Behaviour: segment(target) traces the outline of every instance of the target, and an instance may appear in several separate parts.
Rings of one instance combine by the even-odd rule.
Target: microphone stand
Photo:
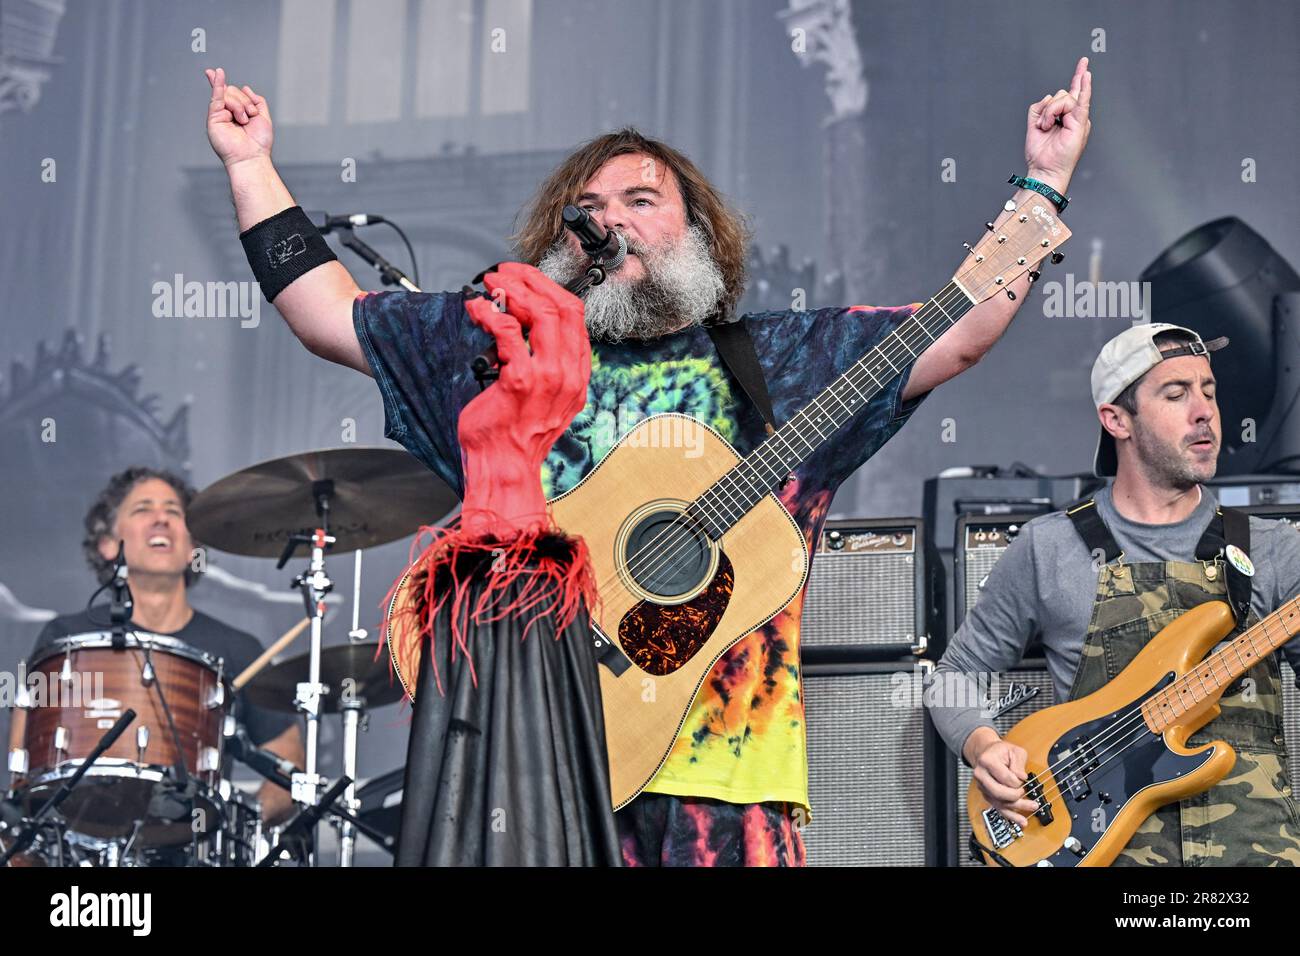
[[[485,389],[487,385],[499,378],[499,359],[496,343],[494,342],[471,361],[471,369],[481,390]],[[590,288],[603,282],[607,276],[607,270],[602,263],[593,261],[583,275],[572,280],[564,286],[566,290],[581,298]],[[466,296],[475,291],[468,284],[465,289]],[[484,274],[493,269],[487,269],[473,281],[479,282]]]
[[[356,236],[350,226],[339,226],[338,230],[340,243],[351,250],[377,270],[384,285],[399,285],[408,292],[418,292],[422,291],[404,273],[374,249]]]
[[[276,756],[254,745],[244,729],[240,728],[232,738],[228,738],[227,750],[232,756],[267,780],[288,791],[292,791],[292,779],[277,766]],[[334,805],[325,806],[325,812],[351,825],[391,855],[394,851],[395,839],[360,819],[351,812]]]
[[[291,840],[296,847],[301,841],[310,842],[314,847],[314,831],[321,817],[332,805],[352,784],[352,779],[344,775],[335,782],[316,803],[304,806],[285,827],[281,834],[280,838],[267,855],[257,866],[265,868],[274,866],[287,849],[302,862],[310,858],[310,854],[286,846]]]
[[[581,298],[592,287],[605,281],[609,270],[620,268],[627,255],[627,244],[623,235],[602,229],[585,210],[570,204],[562,209],[562,225],[575,235],[591,262],[584,274],[572,280],[564,286],[569,292]],[[481,391],[499,377],[499,357],[495,340],[471,362],[471,369]],[[482,295],[471,287],[482,281],[486,273],[495,269],[496,265],[480,272],[462,291],[467,298]]]
[[[133,597],[126,576],[128,572],[124,560],[124,541],[119,539],[119,550],[114,562],[114,571],[110,583],[112,592],[110,610],[111,645],[114,650],[124,650],[126,645],[125,632],[133,614]]]

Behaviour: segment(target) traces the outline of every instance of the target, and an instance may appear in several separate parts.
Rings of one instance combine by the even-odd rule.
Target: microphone
[[[238,725],[235,734],[227,738],[226,749],[229,754],[265,778],[286,789],[291,789],[292,775],[298,771],[293,763],[265,749],[257,747],[251,740],[244,727]]]
[[[125,558],[125,541],[119,538],[119,549],[113,564],[113,574],[110,583],[112,589],[110,611],[111,643],[112,649],[119,650],[125,649],[125,630],[133,615],[133,597],[128,581],[129,570]]]
[[[357,226],[364,226],[388,222],[384,217],[372,214],[360,213],[341,215],[333,215],[323,211],[305,211],[305,214],[316,228],[325,234],[337,229],[345,229]]]
[[[113,576],[114,586],[119,586],[127,580],[129,572],[126,564],[124,551],[125,545],[123,539],[119,539],[119,548],[113,562]]]
[[[587,211],[574,205],[566,205],[562,212],[563,225],[576,235],[584,252],[596,262],[602,263],[607,270],[614,271],[622,265],[627,255],[627,246],[625,238],[620,234],[611,230],[607,231],[591,217]]]
[[[616,271],[625,263],[628,248],[625,237],[612,230],[606,230],[581,208],[570,204],[565,206],[562,211],[563,225],[576,235],[585,254],[608,272]],[[481,387],[493,375],[492,370],[500,364],[497,345],[494,340],[472,361],[471,368]],[[592,280],[584,276],[570,282],[565,288],[581,297]],[[471,287],[466,286],[466,291],[472,291]]]

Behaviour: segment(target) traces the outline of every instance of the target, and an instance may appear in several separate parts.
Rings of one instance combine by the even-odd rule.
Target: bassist
[[[1014,668],[1031,639],[1040,637],[1058,701],[1083,697],[1110,682],[1159,631],[1185,611],[1209,600],[1227,601],[1239,624],[1232,638],[1300,592],[1300,534],[1283,522],[1267,521],[1220,507],[1203,483],[1214,476],[1222,432],[1209,354],[1227,344],[1226,338],[1205,342],[1190,329],[1153,323],[1133,327],[1106,343],[1092,370],[1092,392],[1101,424],[1095,474],[1116,479],[1110,487],[1072,508],[1029,521],[989,575],[980,598],[958,630],[936,670],[927,700],[936,725],[949,746],[974,768],[974,781],[993,805],[1020,827],[1036,806],[1019,791],[1026,779],[1026,750],[1003,740],[977,707],[951,706],[973,675]],[[1276,653],[1255,664],[1220,700],[1222,714],[1188,738],[1189,747],[1222,738],[1238,752],[1236,765],[1219,785],[1162,808],[1145,820],[1113,865],[1300,865],[1300,820],[1292,797],[1281,715],[1282,686]],[[1292,641],[1281,650],[1300,674],[1300,642]]]

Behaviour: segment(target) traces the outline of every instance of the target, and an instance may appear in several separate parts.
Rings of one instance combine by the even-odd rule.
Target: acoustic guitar
[[[968,792],[968,815],[972,827],[971,848],[986,864],[1008,866],[1109,866],[1149,815],[1167,803],[1204,791],[1222,780],[1236,764],[1235,751],[1221,739],[1189,749],[1187,738],[1218,715],[1221,694],[1249,668],[1300,633],[1300,600],[1297,596],[1202,662],[1203,656],[1233,630],[1235,620],[1227,603],[1209,601],[1184,613],[1158,633],[1112,681],[1090,695],[1035,712],[1016,724],[1003,738],[1027,750],[1025,795],[1039,807],[1023,829],[994,809],[974,782]]]
[[[591,610],[594,636],[601,662],[600,675],[614,808],[625,806],[650,782],[669,754],[697,692],[714,664],[730,647],[778,614],[803,588],[809,561],[804,535],[775,494],[792,470],[826,443],[900,373],[977,303],[1009,290],[1010,284],[1056,250],[1071,235],[1042,196],[1031,196],[996,230],[990,222],[949,283],[745,457],[704,423],[685,415],[663,414],[647,417],[630,430],[575,487],[547,502],[556,527],[586,540],[599,589],[599,604]],[[390,603],[388,628],[414,597],[403,580]]]

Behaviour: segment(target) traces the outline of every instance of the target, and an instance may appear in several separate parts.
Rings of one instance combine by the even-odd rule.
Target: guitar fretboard
[[[718,540],[768,493],[780,487],[794,468],[814,453],[975,304],[956,282],[952,281],[908,318],[728,472],[688,507],[687,512],[714,541]]]
[[[1214,654],[1170,685],[1146,700],[1142,706],[1143,718],[1153,733],[1161,733],[1208,700],[1218,699],[1225,688],[1250,668],[1300,633],[1300,596],[1280,606],[1275,612],[1245,631],[1220,651]]]

